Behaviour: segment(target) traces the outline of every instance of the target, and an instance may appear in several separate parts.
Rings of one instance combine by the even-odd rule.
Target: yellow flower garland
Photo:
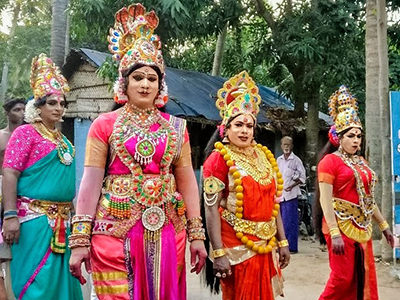
[[[234,180],[234,189],[236,193],[236,216],[239,220],[243,218],[243,200],[244,196],[241,175],[235,166],[235,162],[232,160],[225,147],[221,142],[216,142],[214,146],[216,150],[220,152],[224,159]],[[257,245],[245,235],[241,232],[236,232],[236,237],[248,248],[260,254],[265,254],[271,252],[277,245],[277,241],[275,236],[271,238],[266,246],[259,246]],[[257,143],[257,147],[261,149],[265,154],[273,169],[276,175],[277,181],[277,187],[276,196],[279,197],[282,195],[283,187],[283,180],[282,175],[279,170],[276,160],[273,154],[267,147]],[[274,208],[272,212],[272,218],[276,218],[279,213],[280,204],[275,203]]]

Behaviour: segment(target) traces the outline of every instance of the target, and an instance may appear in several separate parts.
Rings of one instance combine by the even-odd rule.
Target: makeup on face
[[[344,151],[349,154],[355,154],[361,147],[362,137],[362,133],[361,129],[357,128],[352,128],[343,135],[340,140],[340,144]]]
[[[250,146],[253,140],[254,134],[254,128],[255,122],[252,116],[246,115],[240,115],[231,121],[230,125],[226,132],[228,138],[231,143],[238,147],[242,148]]]
[[[158,94],[159,80],[158,75],[156,71],[150,67],[145,66],[135,70],[129,75],[128,79],[128,83],[126,92],[128,96],[129,102],[138,107],[142,109],[145,109],[154,107],[154,100]]]

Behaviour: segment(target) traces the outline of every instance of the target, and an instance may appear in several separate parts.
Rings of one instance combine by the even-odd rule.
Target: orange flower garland
[[[234,180],[234,189],[236,193],[236,216],[239,220],[243,218],[243,200],[244,196],[241,175],[237,168],[236,169],[235,163],[227,152],[224,145],[220,142],[216,142],[214,146],[216,150],[220,152],[224,159]],[[236,237],[248,248],[260,254],[265,254],[271,252],[277,245],[277,241],[275,236],[271,238],[266,246],[259,246],[257,245],[245,235],[241,232],[236,232]],[[273,154],[267,147],[257,143],[257,147],[261,149],[265,153],[266,157],[270,163],[276,175],[277,181],[277,187],[276,196],[279,197],[282,195],[283,187],[283,180],[282,175],[279,170],[276,160]],[[272,217],[273,219],[277,217],[279,213],[280,204],[275,203],[274,208],[272,212]]]

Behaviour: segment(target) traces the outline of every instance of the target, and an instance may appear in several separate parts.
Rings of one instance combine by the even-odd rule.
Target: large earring
[[[224,143],[229,143],[229,140],[227,136],[224,136],[223,140],[221,141]]]

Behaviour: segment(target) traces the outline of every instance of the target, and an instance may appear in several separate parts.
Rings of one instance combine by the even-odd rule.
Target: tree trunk
[[[313,166],[316,166],[317,160],[318,149],[319,127],[319,117],[318,115],[319,111],[320,89],[320,85],[314,85],[310,90],[309,98],[307,102],[308,103],[307,112],[306,135],[306,161],[305,165],[307,170],[310,177],[310,182],[315,182],[315,172],[310,171],[314,170]]]
[[[4,103],[8,86],[8,78],[9,64],[6,56],[5,61],[3,66],[2,75],[0,99],[0,103]],[[14,36],[17,25],[18,18],[21,6],[21,5],[20,1],[15,1],[15,5],[13,9],[13,14],[9,37],[8,41],[10,41],[13,37]],[[6,50],[10,52],[10,49]],[[9,48],[9,44],[8,47],[6,48]]]
[[[214,58],[212,72],[212,76],[220,76],[221,74],[222,60],[223,58],[224,46],[226,38],[228,25],[228,21],[222,30],[218,35],[216,46],[216,48]]]
[[[378,0],[378,50],[380,67],[379,78],[379,97],[381,121],[380,119],[382,141],[381,146],[381,152],[382,172],[381,176],[382,196],[381,210],[383,215],[390,225],[392,222],[392,214],[393,210],[392,203],[392,183],[391,154],[390,129],[389,122],[390,118],[389,99],[389,74],[388,57],[387,34],[386,0]],[[391,260],[393,256],[393,251],[387,243],[385,237],[382,240],[382,256],[384,260]]]
[[[69,0],[52,0],[52,16],[51,39],[51,46],[50,55],[55,64],[61,68],[64,63],[65,55],[65,51],[67,24],[67,16],[66,16],[68,4]]]
[[[377,12],[377,0],[368,0],[366,8],[366,39],[365,37],[366,49],[366,108],[365,119],[366,155],[371,167],[381,179],[382,163],[382,157],[381,155],[382,147],[380,115],[379,107],[379,89],[377,88],[379,85],[379,57],[378,53]],[[377,183],[375,191],[375,198],[377,205],[381,206],[382,186],[380,182]],[[378,230],[374,230],[373,237],[375,239],[380,239],[381,236]]]

